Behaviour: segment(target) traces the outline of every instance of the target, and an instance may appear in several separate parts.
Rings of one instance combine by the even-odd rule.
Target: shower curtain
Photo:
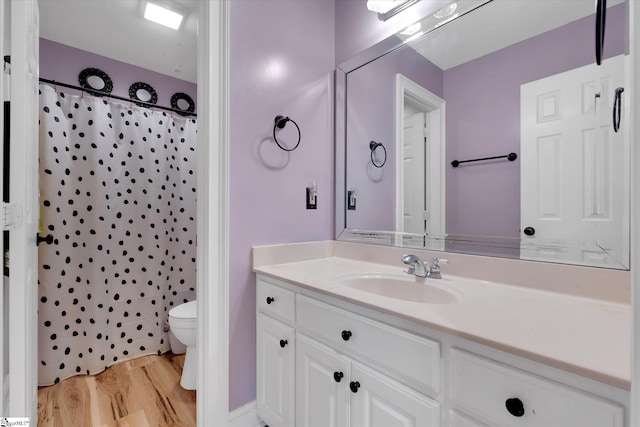
[[[196,267],[196,120],[89,96],[74,96],[59,92],[46,85],[40,85],[40,182],[41,234],[53,234],[54,244],[39,245],[39,385],[49,385],[74,375],[96,373],[115,363],[147,354],[159,354],[170,349],[164,326],[172,306],[195,299]]]

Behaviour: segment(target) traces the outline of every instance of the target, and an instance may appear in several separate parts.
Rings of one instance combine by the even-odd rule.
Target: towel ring
[[[371,141],[369,146],[371,151],[370,158],[371,156],[371,161],[374,166],[378,168],[382,168],[386,163],[387,159],[387,152],[385,146],[381,143],[373,141]],[[374,154],[375,150],[379,147],[383,147],[382,148],[384,151],[384,160],[379,164],[376,163],[374,159]]]
[[[274,121],[273,134],[273,138],[278,147],[284,151],[290,152],[295,150],[299,146],[301,139],[301,132],[299,127],[296,122],[288,117],[285,117],[281,115],[277,115]],[[276,135],[276,128],[283,129],[286,125],[287,122],[292,122],[297,129],[298,133],[298,140],[294,147],[290,149],[282,146],[278,141]]]

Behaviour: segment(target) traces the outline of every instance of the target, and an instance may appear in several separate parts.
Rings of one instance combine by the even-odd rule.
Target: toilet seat
[[[197,301],[195,300],[177,306],[173,308],[169,311],[169,317],[177,319],[197,319]]]

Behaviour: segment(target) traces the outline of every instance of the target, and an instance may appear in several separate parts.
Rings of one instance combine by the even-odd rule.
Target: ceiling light
[[[420,0],[367,0],[367,6],[368,10],[378,13],[378,17],[380,20],[385,21],[391,17],[401,12],[410,6],[418,2]]]
[[[179,29],[186,15],[186,10],[173,2],[165,1],[146,1],[142,1],[143,14],[144,18],[153,22],[166,26],[175,30]]]

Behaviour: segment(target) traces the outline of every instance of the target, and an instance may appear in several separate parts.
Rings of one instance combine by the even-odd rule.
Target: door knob
[[[280,343],[279,343],[281,347],[282,348],[283,348],[288,344],[288,340],[280,340]]]
[[[352,335],[352,332],[347,330],[343,330],[341,333],[341,336],[344,341],[348,341]]]
[[[526,227],[523,231],[525,235],[529,236],[533,236],[535,233],[535,228],[528,226],[530,227]]]
[[[275,301],[275,299],[271,297],[267,297],[266,300],[267,304],[270,304]]]
[[[335,371],[333,375],[335,381],[339,383],[344,376],[343,372],[339,372]]]
[[[357,393],[357,392],[360,387],[360,383],[358,382],[350,382],[350,389],[353,393]]]
[[[38,247],[40,243],[43,242],[47,244],[52,244],[54,240],[54,239],[53,235],[49,234],[44,237],[42,236],[38,233],[37,236],[36,243]]]

